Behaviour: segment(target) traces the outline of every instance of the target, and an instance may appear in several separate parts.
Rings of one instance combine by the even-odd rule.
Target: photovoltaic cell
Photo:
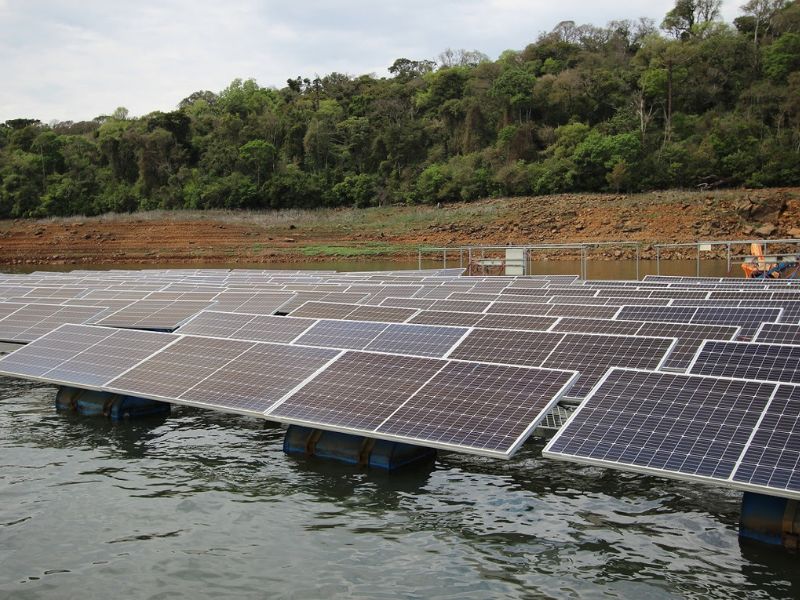
[[[432,442],[455,445],[510,454],[519,446],[552,406],[575,374],[567,372],[503,366],[463,363],[449,363],[380,426],[378,432]]]
[[[575,412],[563,429],[557,433],[544,450],[545,456],[620,468],[627,467],[655,474],[729,479],[774,390],[774,384],[663,373],[614,369]]]
[[[431,359],[350,352],[343,356],[281,404],[270,412],[271,417],[368,431],[375,429],[418,389],[446,365],[446,361]]]
[[[295,343],[301,345],[317,346],[333,348],[360,350],[364,348],[383,331],[389,326],[384,323],[349,321],[322,320],[297,339]]]
[[[584,334],[567,334],[542,364],[544,367],[579,370],[579,378],[569,392],[572,397],[584,397],[611,367],[629,367],[647,369],[654,369],[658,367],[673,345],[676,340],[667,338]]]
[[[704,341],[708,339],[717,340],[733,340],[739,332],[739,327],[694,324],[655,323],[642,323],[637,335],[650,336],[673,337],[677,338],[677,343],[663,364],[663,368],[677,369],[684,370],[688,368],[694,356]]]
[[[764,323],[758,331],[752,341],[767,343],[790,344],[800,344],[800,325],[796,324],[782,323]]]
[[[777,382],[800,383],[800,346],[744,342],[706,341],[699,350],[689,370],[692,374],[735,377]]]
[[[103,307],[68,306],[39,304],[29,304],[4,317],[0,322],[0,339],[4,341],[29,342],[56,329],[63,324],[80,324],[85,323],[104,311]]]
[[[0,372],[14,376],[30,377],[80,386],[98,386],[121,373],[175,340],[174,336],[149,332],[131,331],[80,325],[65,325],[33,342],[0,359]]]
[[[418,309],[406,308],[399,308],[379,306],[360,306],[347,315],[346,320],[367,321],[398,322],[402,323],[417,313]]]
[[[450,354],[449,358],[476,361],[500,363],[516,365],[539,366],[563,339],[564,334],[558,333],[533,332],[509,330],[475,329],[467,335],[458,347]]]
[[[557,321],[557,317],[543,317],[524,315],[488,314],[481,318],[475,326],[482,328],[507,329],[513,329],[537,331],[546,331]]]
[[[392,324],[383,331],[370,343],[364,349],[370,351],[383,352],[442,358],[466,332],[465,328],[404,324]]]
[[[159,301],[141,300],[133,303],[121,309],[116,312],[97,321],[95,324],[116,327],[147,329],[173,330],[189,318],[206,308],[210,307],[210,302],[179,301]]]
[[[800,389],[796,386],[779,386],[742,458],[733,478],[737,482],[796,492],[800,492]]]
[[[318,319],[343,319],[355,309],[355,305],[351,304],[328,303],[316,301],[308,301],[288,314],[293,317],[302,317]]]
[[[564,332],[596,333],[609,334],[632,335],[637,334],[642,325],[642,322],[630,321],[622,321],[611,319],[600,319],[573,317],[564,317],[553,327],[553,331]]]
[[[479,313],[453,313],[441,311],[434,311],[422,310],[407,322],[417,324],[444,325],[470,327],[475,325],[482,320],[483,315]]]

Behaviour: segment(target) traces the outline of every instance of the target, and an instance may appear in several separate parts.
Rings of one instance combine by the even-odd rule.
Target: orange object
[[[741,266],[744,271],[746,278],[754,278],[762,275],[774,267],[775,263],[767,263],[764,257],[762,246],[760,243],[755,242],[751,244],[751,253],[753,257],[751,261],[743,263]],[[777,271],[769,275],[772,277],[780,277],[780,275]]]

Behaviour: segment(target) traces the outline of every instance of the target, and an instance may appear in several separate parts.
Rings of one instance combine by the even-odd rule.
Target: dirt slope
[[[359,210],[286,211],[281,213],[162,212],[82,218],[0,221],[0,265],[28,264],[211,263],[265,263],[416,255],[417,246],[492,245],[622,240],[646,243],[722,239],[800,237],[800,188],[700,192],[669,191],[635,195],[566,195],[492,200],[445,205],[440,208],[399,206]]]

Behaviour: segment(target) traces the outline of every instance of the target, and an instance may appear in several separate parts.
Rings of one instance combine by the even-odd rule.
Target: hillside
[[[645,243],[644,258],[652,254],[647,245],[654,242],[689,241],[700,239],[731,239],[800,237],[800,188],[777,188],[765,190],[734,190],[710,192],[669,191],[634,195],[562,195],[488,200],[432,206],[403,206],[361,209],[292,210],[275,212],[163,211],[93,217],[52,218],[41,220],[8,220],[0,222],[0,265],[49,264],[116,264],[203,263],[258,264],[328,260],[336,258],[359,259],[416,255],[418,246],[495,245],[617,240],[637,240]]]

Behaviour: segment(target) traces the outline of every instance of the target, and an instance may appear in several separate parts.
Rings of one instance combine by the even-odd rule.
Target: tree
[[[255,170],[257,188],[261,188],[261,176],[262,170],[266,170],[273,171],[275,166],[275,160],[277,153],[275,146],[270,143],[263,140],[252,140],[243,145],[239,149],[239,156],[251,172]]]
[[[759,39],[759,34],[769,30],[772,20],[775,16],[786,4],[786,0],[750,0],[741,7],[744,13],[752,18],[753,36],[754,45],[758,47]]]
[[[764,71],[773,81],[778,82],[785,81],[791,72],[800,70],[800,33],[786,33],[781,36],[774,42],[765,48],[764,52],[763,65]]]
[[[680,39],[686,39],[695,34],[706,25],[719,17],[720,7],[723,0],[676,0],[676,4],[666,15],[660,27],[668,32],[674,37]]]

